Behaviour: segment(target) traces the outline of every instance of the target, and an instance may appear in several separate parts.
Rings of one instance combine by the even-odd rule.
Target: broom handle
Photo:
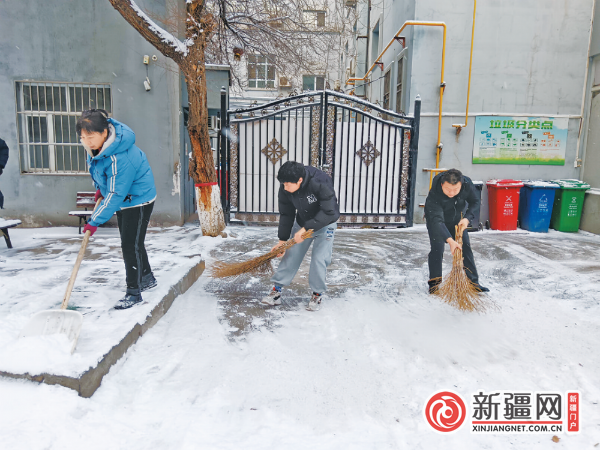
[[[70,298],[71,294],[77,275],[80,266],[84,256],[86,248],[88,244],[91,233],[89,230],[85,232],[79,253],[68,284],[63,301],[61,305],[61,311],[67,308]],[[99,204],[103,200],[101,196],[96,203],[94,210],[95,211]]]

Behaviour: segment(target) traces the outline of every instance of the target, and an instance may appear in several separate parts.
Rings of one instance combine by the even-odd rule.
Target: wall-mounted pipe
[[[419,21],[406,21],[379,55],[364,76],[360,78],[356,77],[347,79],[346,84],[351,84],[356,86],[356,81],[365,81],[376,66],[378,62],[393,43],[396,42],[396,39],[407,26],[428,26],[443,27],[443,42],[441,67],[440,90],[439,112],[438,125],[438,132],[436,148],[437,154],[437,166],[439,163],[439,154],[442,147],[441,140],[442,108],[444,90],[446,85],[444,81],[445,54],[446,38],[446,32],[447,28],[445,22]]]
[[[474,0],[473,18],[472,31],[471,41],[470,58],[469,70],[468,81],[467,100],[466,105],[465,120],[464,124],[454,124],[451,126],[457,128],[456,133],[459,134],[462,129],[467,126],[469,114],[468,115],[469,107],[470,89],[471,79],[471,75],[473,55],[474,39],[475,24],[476,12],[476,8],[477,2]]]

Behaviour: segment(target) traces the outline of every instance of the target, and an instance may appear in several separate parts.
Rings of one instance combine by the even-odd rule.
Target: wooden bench
[[[16,227],[22,223],[20,220],[9,220],[1,218],[0,219],[0,234],[2,234],[5,240],[6,244],[9,249],[13,248],[10,239],[8,231],[8,228]]]
[[[94,198],[95,196],[95,192],[77,192],[76,203],[76,208],[84,208],[84,210],[74,211],[70,211],[69,214],[71,216],[75,216],[79,218],[79,234],[81,234],[82,229],[82,225],[86,224],[93,212],[95,204]]]

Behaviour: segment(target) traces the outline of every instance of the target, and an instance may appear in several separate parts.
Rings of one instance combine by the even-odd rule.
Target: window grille
[[[75,128],[77,120],[82,111],[90,109],[104,109],[110,114],[112,110],[111,88],[109,84],[92,84],[49,82],[32,82],[16,81],[17,120],[21,173],[71,174],[86,173],[88,169],[85,150],[79,140]]]
[[[248,57],[248,88],[271,89],[275,89],[275,66],[266,56],[251,54]]]

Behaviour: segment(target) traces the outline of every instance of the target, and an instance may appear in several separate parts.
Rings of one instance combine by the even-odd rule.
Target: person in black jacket
[[[340,213],[331,177],[319,169],[296,162],[288,161],[282,165],[277,175],[280,185],[278,197],[280,217],[278,232],[279,242],[273,249],[280,248],[292,235],[297,244],[280,255],[283,259],[271,280],[274,284],[272,291],[262,299],[262,303],[273,306],[281,304],[281,293],[282,287],[289,285],[295,276],[310,245],[314,240],[309,275],[309,285],[313,292],[311,299],[306,309],[313,312],[320,308],[322,295],[327,289],[325,282],[326,271],[331,261],[334,233]],[[314,230],[313,238],[304,240],[301,236],[308,230]]]
[[[480,292],[486,292],[490,290],[480,285],[467,230],[463,231],[463,243],[462,247],[455,241],[455,225],[466,227],[475,219],[480,207],[480,198],[470,178],[463,176],[458,169],[451,169],[437,175],[433,180],[431,189],[427,197],[425,205],[425,217],[431,248],[428,259],[429,271],[429,293],[434,294],[442,278],[442,262],[445,243],[449,244],[452,255],[457,247],[463,250],[465,274]]]
[[[1,176],[6,165],[9,155],[9,149],[5,141],[1,139],[0,140],[0,174]],[[3,207],[4,201],[4,197],[1,191],[0,192],[0,209],[4,208]]]

